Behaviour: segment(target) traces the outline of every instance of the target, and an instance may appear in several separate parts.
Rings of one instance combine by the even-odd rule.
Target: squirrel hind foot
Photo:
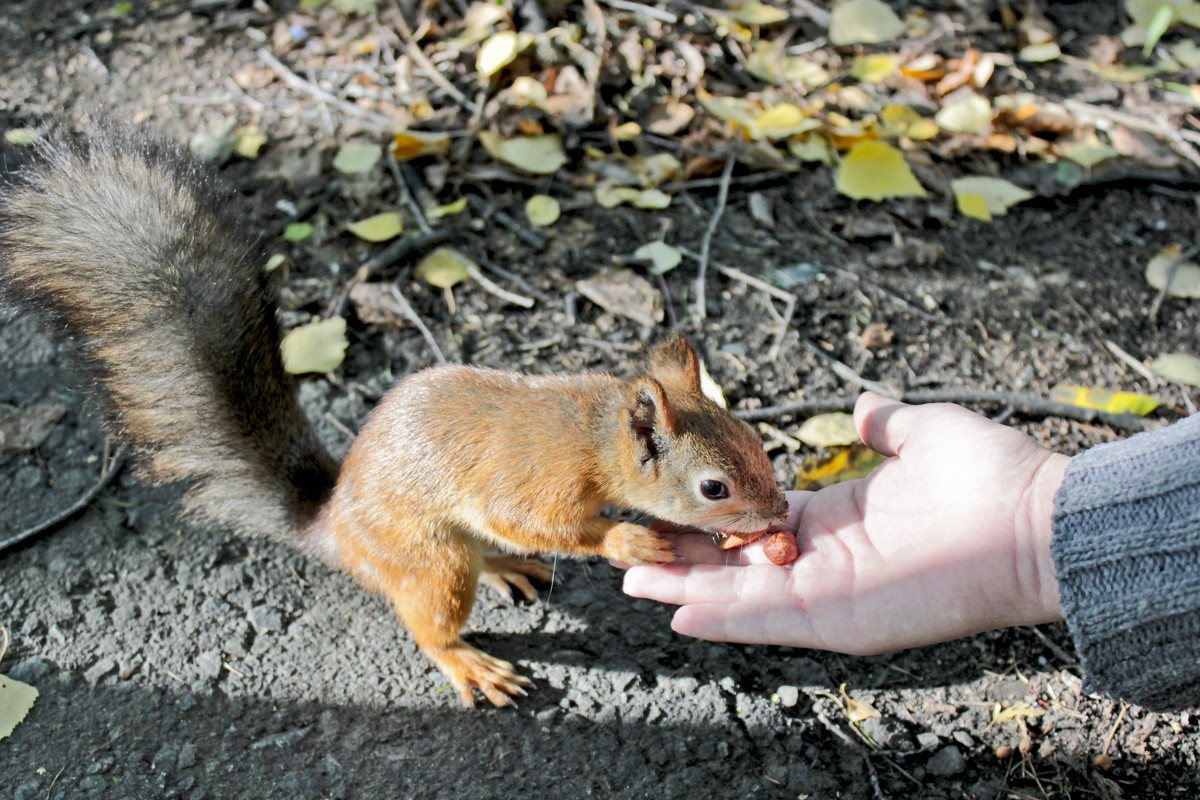
[[[483,584],[492,589],[511,602],[515,602],[514,589],[520,593],[526,601],[532,602],[537,599],[537,592],[530,579],[540,584],[550,585],[553,575],[553,568],[548,564],[540,560],[494,553],[486,555],[479,580]]]
[[[474,690],[478,690],[496,707],[515,706],[514,696],[527,696],[526,688],[533,687],[532,681],[516,673],[511,663],[498,659],[460,640],[451,644],[435,648],[424,648],[427,654],[447,677],[458,692],[463,705],[468,708],[474,708],[476,704]]]

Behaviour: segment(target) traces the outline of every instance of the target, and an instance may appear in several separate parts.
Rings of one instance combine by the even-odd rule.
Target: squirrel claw
[[[529,602],[537,600],[537,593],[529,578],[540,583],[549,583],[552,575],[551,566],[539,560],[498,554],[490,554],[485,557],[483,570],[480,576],[480,582],[492,588],[511,602],[515,600],[511,589],[515,589]]]
[[[534,686],[531,680],[515,673],[511,663],[493,657],[459,640],[450,646],[426,650],[428,654],[456,688],[464,707],[473,708],[476,704],[474,690],[478,689],[495,707],[515,706],[513,695],[527,696],[525,688]]]

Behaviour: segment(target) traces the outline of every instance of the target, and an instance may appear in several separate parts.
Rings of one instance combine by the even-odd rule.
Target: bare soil
[[[877,658],[692,641],[669,631],[671,609],[622,595],[619,572],[605,563],[557,562],[554,584],[536,604],[514,605],[483,591],[470,623],[474,643],[519,665],[538,685],[518,709],[465,711],[379,598],[288,548],[178,522],[171,487],[145,488],[126,471],[75,519],[24,547],[0,555],[0,623],[12,638],[0,669],[42,693],[26,720],[0,746],[0,795],[17,798],[225,798],[763,797],[1185,798],[1200,795],[1200,721],[1195,710],[1161,714],[1083,693],[1068,631],[1061,625],[1007,630]],[[762,179],[738,172],[713,247],[712,260],[759,275],[807,262],[821,277],[793,289],[798,307],[775,360],[767,360],[775,323],[763,292],[713,273],[708,319],[688,329],[735,407],[748,408],[855,392],[802,344],[809,339],[866,378],[906,388],[1044,392],[1059,382],[1145,391],[1146,382],[1105,348],[1109,340],[1139,358],[1196,349],[1200,307],[1168,298],[1152,318],[1155,294],[1142,277],[1143,264],[1166,244],[1195,241],[1196,201],[1188,175],[1166,182],[1133,175],[1032,201],[987,224],[955,215],[951,197],[874,205],[842,198],[823,168]],[[293,4],[141,2],[114,21],[111,0],[16,0],[0,16],[0,129],[60,120],[79,128],[96,109],[184,140],[231,119],[257,123],[271,141],[258,161],[231,161],[221,172],[244,197],[246,227],[274,237],[295,208],[319,199],[318,230],[395,206],[394,185],[386,169],[352,180],[328,168],[338,144],[367,133],[340,116],[329,129],[319,103],[276,81],[244,93],[229,78],[240,69],[264,67],[255,53]],[[451,315],[441,294],[402,273],[401,286],[451,359],[529,371],[626,370],[649,332],[580,298],[573,285],[666,231],[674,242],[699,242],[717,201],[711,186],[683,193],[665,212],[571,206],[538,248],[493,219],[497,210],[522,220],[524,199],[534,187],[501,182],[470,187],[484,202],[456,234],[463,250],[518,277],[498,281],[539,301],[527,311],[465,283]],[[20,409],[54,397],[69,407],[44,443],[29,453],[0,452],[0,539],[69,505],[97,479],[106,448],[93,408],[61,347],[32,315],[0,309],[0,405]],[[372,403],[396,377],[433,363],[430,351],[414,328],[372,326],[352,317],[351,348],[337,375],[303,382],[304,402],[332,448],[342,453]],[[287,255],[288,322],[322,310],[373,248],[333,230],[298,245],[272,243]],[[1127,434],[1107,427],[1017,414],[1009,420],[1048,446],[1070,453]],[[1083,38],[1119,33],[1116,4],[1047,4],[1047,14]],[[1087,78],[1045,67],[1029,73],[1036,90],[1051,97],[1095,94]],[[679,318],[692,302],[693,263],[664,276]],[[852,730],[839,702],[841,686],[882,714]],[[1027,701],[1044,715],[991,724],[994,704]],[[1165,385],[1163,420],[1188,412],[1196,393]],[[1024,164],[969,154],[973,167],[1028,178]],[[780,448],[772,453],[781,480],[790,484],[803,454]],[[1139,113],[1153,109],[1154,96],[1134,86],[1116,100]],[[872,322],[894,332],[890,344],[870,350],[860,338]],[[914,243],[942,248],[933,264],[896,256]],[[963,165],[931,162],[921,176],[958,174]],[[7,168],[20,159],[11,146],[2,153]]]

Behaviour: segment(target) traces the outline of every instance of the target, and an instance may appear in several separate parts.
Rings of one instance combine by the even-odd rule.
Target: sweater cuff
[[[1101,691],[1153,709],[1186,707],[1200,703],[1200,415],[1195,415],[1166,428],[1094,448],[1072,458],[1055,499],[1052,549],[1064,618],[1072,632],[1085,674],[1085,691]]]

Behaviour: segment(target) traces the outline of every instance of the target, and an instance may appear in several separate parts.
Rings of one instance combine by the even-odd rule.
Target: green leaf
[[[382,146],[372,143],[348,143],[340,148],[333,162],[333,167],[340,172],[347,174],[362,174],[372,169],[382,156]]]
[[[396,238],[403,230],[403,224],[400,214],[396,212],[385,212],[365,219],[348,224],[347,229],[358,237],[371,242],[381,242]]]
[[[1193,387],[1200,387],[1200,358],[1184,353],[1161,354],[1149,363],[1149,369],[1157,375],[1167,379],[1177,381]]]
[[[335,369],[342,363],[348,342],[345,335],[347,321],[341,317],[334,317],[329,319],[307,324],[294,329],[285,336],[281,344],[281,352],[285,371],[292,374],[323,373]]]
[[[36,700],[39,694],[36,688],[10,678],[4,675],[0,675],[0,740],[7,738],[24,719]]]
[[[283,237],[286,241],[293,242],[298,242],[303,240],[310,236],[314,230],[314,226],[306,222],[295,222],[287,225],[284,230]]]
[[[1162,4],[1155,12],[1147,25],[1146,40],[1142,52],[1143,58],[1147,58],[1153,50],[1157,43],[1170,27],[1174,19],[1174,13],[1172,7],[1167,4]]]

